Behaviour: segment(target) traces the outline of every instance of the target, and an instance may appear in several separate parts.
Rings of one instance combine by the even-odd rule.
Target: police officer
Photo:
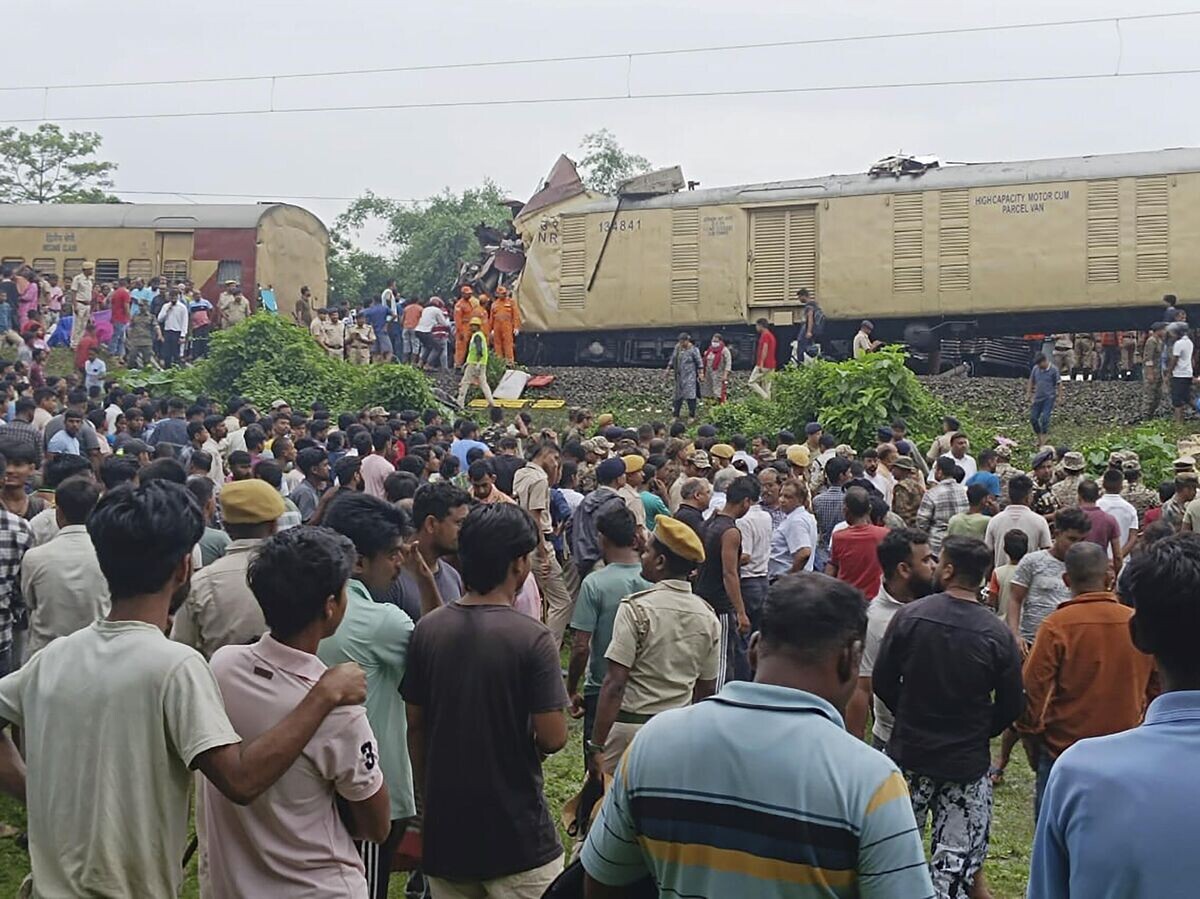
[[[371,348],[375,340],[374,328],[364,319],[362,310],[355,310],[353,323],[346,332],[347,358],[350,363],[356,365],[366,365],[370,363]]]
[[[1066,453],[1061,461],[1065,477],[1053,486],[1052,491],[1060,507],[1065,507],[1078,505],[1077,495],[1079,483],[1085,479],[1086,462],[1081,452],[1072,451]]]
[[[1144,345],[1142,355],[1143,397],[1143,418],[1154,418],[1162,398],[1163,376],[1162,360],[1164,355],[1166,331],[1166,322],[1155,322]]]
[[[638,730],[656,714],[690,704],[694,696],[701,699],[714,693],[720,660],[720,623],[709,605],[693,593],[688,578],[705,556],[701,540],[687,524],[665,515],[659,515],[642,556],[642,576],[656,585],[652,588],[624,598],[618,607],[607,652],[608,668],[600,693],[591,738],[585,745],[591,771],[613,773],[620,758]]]

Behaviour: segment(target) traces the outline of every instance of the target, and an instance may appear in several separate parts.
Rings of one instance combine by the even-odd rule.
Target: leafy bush
[[[176,394],[191,398],[203,394],[222,400],[239,393],[261,407],[281,397],[297,408],[306,408],[318,400],[335,410],[357,409],[378,405],[391,409],[423,409],[436,404],[424,375],[410,366],[400,364],[356,366],[329,356],[308,332],[275,316],[260,314],[212,336],[208,357],[189,367],[160,372],[139,371],[126,374],[122,380],[126,387],[146,386],[154,395]]]
[[[1078,449],[1084,456],[1090,471],[1099,476],[1106,469],[1109,456],[1112,452],[1131,451],[1137,452],[1141,465],[1143,482],[1153,488],[1163,480],[1171,480],[1174,476],[1173,462],[1178,450],[1176,444],[1166,439],[1158,428],[1151,424],[1137,428],[1112,431],[1097,436],[1081,445]]]
[[[820,360],[804,366],[790,366],[776,374],[770,402],[756,398],[715,407],[710,418],[722,433],[773,433],[782,428],[800,435],[806,422],[817,420],[839,441],[860,449],[875,444],[877,427],[889,424],[896,416],[906,418],[911,437],[925,447],[941,430],[941,417],[950,411],[925,388],[906,364],[903,349],[886,348],[861,358],[838,362]],[[963,422],[974,446],[991,446],[992,439]]]

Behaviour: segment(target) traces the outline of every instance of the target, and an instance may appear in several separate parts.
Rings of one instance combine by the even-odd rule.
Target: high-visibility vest
[[[488,344],[485,336],[481,331],[473,333],[469,340],[466,361],[467,364],[480,364],[486,366],[488,362]]]

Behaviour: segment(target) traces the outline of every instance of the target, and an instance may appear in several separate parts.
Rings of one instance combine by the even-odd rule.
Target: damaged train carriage
[[[1195,298],[1200,281],[1200,149],[1176,150],[1018,162],[940,166],[878,166],[869,173],[689,191],[675,169],[634,180],[615,198],[587,192],[569,159],[560,158],[545,186],[514,220],[528,254],[517,292],[525,321],[523,357],[544,363],[661,364],[681,329],[703,339],[720,328],[742,365],[750,364],[755,319],[768,318],[787,347],[800,320],[799,288],[815,293],[829,321],[826,345],[848,340],[864,316],[876,322],[876,336],[927,351],[940,340],[1016,337],[1033,332],[1147,328],[1163,293]]]

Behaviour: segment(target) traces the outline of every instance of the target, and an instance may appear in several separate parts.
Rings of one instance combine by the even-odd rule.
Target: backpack
[[[824,334],[826,323],[826,316],[817,302],[811,302],[812,314],[812,330],[814,338],[821,338]]]

